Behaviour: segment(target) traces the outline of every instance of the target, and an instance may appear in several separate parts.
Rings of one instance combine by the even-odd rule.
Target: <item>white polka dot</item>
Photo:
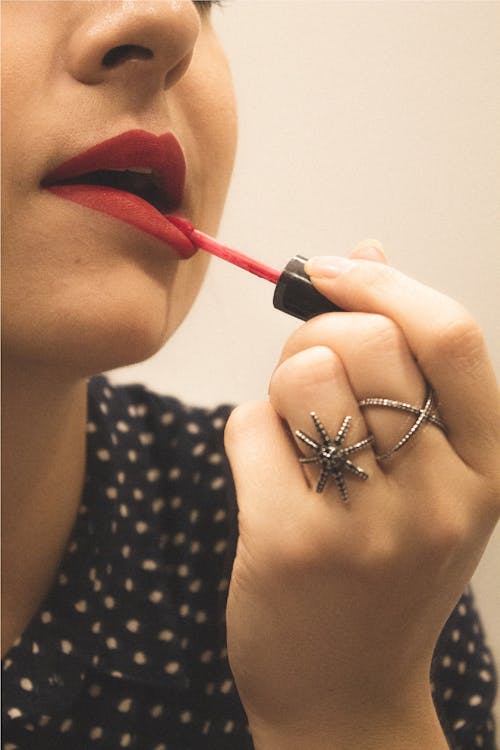
[[[452,688],[448,688],[446,689],[445,689],[443,694],[444,700],[449,701],[453,694],[453,690]]]
[[[108,487],[106,490],[106,496],[110,499],[116,499],[118,496],[118,491],[116,487]]]
[[[481,748],[484,746],[484,740],[482,735],[476,735],[475,738],[475,746]]]
[[[132,737],[130,733],[126,733],[121,735],[120,742],[120,746],[123,747],[129,747],[131,743],[132,739]]]
[[[129,620],[128,620],[125,626],[129,631],[135,633],[139,631],[140,627],[140,622],[136,619],[131,619]]]
[[[174,496],[170,501],[170,507],[175,510],[180,508],[182,506],[183,502],[182,503],[182,498],[178,496]]]
[[[205,611],[199,610],[201,611],[196,612],[195,619],[196,623],[201,624],[206,622],[207,620],[207,615]]]
[[[135,524],[135,528],[138,534],[142,534],[146,532],[149,528],[147,523],[143,521],[140,521]]]
[[[42,623],[45,624],[52,622],[52,616],[50,612],[48,611],[44,611],[43,613],[42,611],[40,618]]]
[[[110,451],[106,449],[99,449],[97,452],[97,458],[101,461],[105,462],[110,460]]]
[[[205,452],[206,448],[206,443],[197,443],[192,450],[192,455],[195,456],[199,456],[203,454]]]
[[[97,621],[93,623],[91,629],[94,634],[98,634],[100,633],[102,628],[102,623],[99,621]]]
[[[233,685],[233,684],[232,680],[226,680],[221,684],[220,688],[220,692],[224,694],[227,694],[231,692]]]
[[[100,410],[103,414],[107,414],[109,410],[108,409],[108,405],[103,402],[102,401],[99,405]]]
[[[94,727],[90,730],[89,737],[93,740],[99,739],[102,737],[103,733],[103,729],[100,727]]]
[[[128,458],[128,459],[131,463],[135,463],[137,460],[137,455],[138,457],[137,451],[130,449],[127,454]]]
[[[445,655],[442,659],[442,663],[441,661],[443,667],[448,668],[450,667],[452,663],[452,659],[451,658],[449,655]]]
[[[219,509],[214,515],[214,520],[215,522],[219,522],[225,519],[227,515],[226,510],[222,509]]]
[[[126,518],[129,516],[129,510],[127,506],[123,503],[121,503],[119,507],[119,512],[121,517]]]
[[[180,666],[178,662],[174,661],[170,661],[172,662],[168,662],[165,666],[165,672],[168,674],[176,674],[179,670]]]
[[[13,743],[9,742],[7,742],[4,746],[4,750],[19,750],[19,746]]]
[[[193,422],[188,422],[186,425],[186,431],[190,434],[199,434],[200,430],[200,426],[197,423]]]
[[[454,642],[458,642],[460,638],[460,632],[458,629],[454,629],[451,634],[452,641]]]
[[[86,600],[79,600],[74,606],[75,610],[79,612],[80,613],[85,613],[87,610],[88,606]]]
[[[73,724],[73,722],[71,718],[67,718],[61,723],[60,728],[60,732],[64,733],[70,730]]]
[[[153,719],[154,718],[159,718],[163,713],[164,709],[163,705],[159,704],[157,704],[151,708],[149,712]]]
[[[114,598],[113,597],[108,595],[104,599],[104,604],[107,609],[112,609],[114,608],[116,603]]]
[[[103,389],[103,393],[106,398],[111,399],[112,395],[112,391],[106,385]]]
[[[490,682],[492,678],[490,672],[486,670],[480,670],[479,675],[480,679],[485,682]]]
[[[174,414],[170,412],[165,412],[167,413],[162,414],[160,418],[160,420],[163,425],[167,425],[171,424],[174,420]]]
[[[186,539],[186,534],[183,532],[178,532],[174,535],[173,540],[173,542],[175,546],[179,546],[185,543]]]
[[[181,617],[185,617],[189,614],[190,608],[188,604],[181,604],[179,608],[179,613]]]
[[[197,593],[201,590],[202,584],[202,583],[201,579],[195,579],[190,583],[189,588],[189,590],[193,593]]]
[[[11,719],[19,718],[22,714],[21,711],[17,707],[13,707],[8,710],[7,713]]]
[[[467,667],[466,662],[462,660],[463,661],[459,661],[457,667],[457,672],[462,675],[465,674]]]
[[[230,720],[231,721],[227,721],[224,726],[224,733],[228,734],[234,731],[235,724],[234,722]]]
[[[140,651],[135,653],[133,658],[135,663],[139,665],[143,665],[147,663],[147,659],[145,653]]]
[[[153,482],[157,481],[160,477],[161,474],[159,469],[155,468],[151,469],[149,469],[146,473],[146,478],[148,482]]]
[[[211,489],[216,490],[222,488],[226,483],[226,481],[224,477],[215,477],[210,483],[210,485]]]
[[[120,432],[125,433],[129,432],[130,428],[128,424],[125,421],[121,420],[116,423],[116,429]]]
[[[73,645],[69,640],[65,639],[61,640],[61,648],[63,653],[68,654],[72,653],[73,649]]]
[[[481,704],[482,702],[482,696],[477,694],[474,695],[469,698],[469,705],[473,706],[477,706]]]
[[[140,501],[144,499],[144,494],[142,490],[138,488],[134,488],[133,492],[133,496],[135,500]]]
[[[142,445],[146,446],[154,444],[155,440],[155,437],[153,433],[140,433],[139,436],[139,440],[141,444]]]
[[[467,652],[470,654],[474,653],[476,648],[475,645],[476,644],[472,641],[469,641],[467,644]]]
[[[150,593],[148,598],[151,602],[156,604],[162,601],[164,596],[162,591],[157,590],[155,590]]]
[[[181,723],[186,724],[191,722],[192,720],[192,715],[190,711],[186,710],[181,713],[179,717]]]
[[[464,719],[458,719],[453,725],[453,729],[456,730],[462,729],[465,726],[466,722]]]
[[[118,709],[121,713],[125,713],[130,711],[132,704],[132,698],[126,698],[122,700],[121,700],[119,704],[118,705]]]
[[[199,541],[192,541],[190,545],[190,549],[191,553],[195,554],[199,553],[201,549],[201,545]]]
[[[159,743],[161,744],[155,745],[156,746],[152,749],[155,750],[167,750],[167,746],[163,743]]]
[[[37,654],[41,651],[37,642],[33,641],[32,646],[32,652],[33,654]]]
[[[12,659],[8,658],[6,658],[3,665],[3,671],[7,671],[9,669],[13,662]]]
[[[100,685],[95,684],[93,684],[89,686],[88,691],[89,695],[94,698],[96,698],[100,696],[102,690]]]
[[[220,429],[224,426],[225,422],[221,417],[217,417],[212,420],[212,424],[215,429]]]
[[[87,433],[91,434],[96,432],[97,431],[97,427],[95,423],[91,422],[88,422],[86,428]]]
[[[171,480],[175,480],[180,478],[181,474],[181,471],[179,467],[174,467],[168,471],[168,478]]]
[[[223,539],[220,540],[215,543],[214,547],[214,551],[216,554],[220,554],[224,552],[226,550],[227,546],[227,541]]]
[[[61,573],[58,578],[58,581],[60,585],[67,585],[68,581],[68,576],[63,573]]]
[[[138,404],[136,407],[136,415],[140,417],[146,416],[149,412],[148,408],[146,404]]]
[[[24,677],[26,678],[21,678],[20,683],[21,688],[26,691],[32,691],[33,689],[33,685],[32,681],[28,678]]]
[[[131,557],[130,556],[131,549],[130,545],[124,545],[121,550],[122,557],[127,558]]]
[[[165,500],[162,498],[157,498],[153,500],[152,505],[152,509],[155,514],[159,513],[165,506]]]
[[[157,569],[158,565],[155,561],[150,559],[145,559],[142,563],[141,567],[145,570],[149,571],[153,571]]]
[[[38,725],[42,727],[47,726],[50,722],[51,721],[51,717],[47,715],[41,715],[38,721]]]
[[[215,684],[212,682],[208,682],[205,688],[205,691],[206,695],[213,695],[215,691]]]
[[[118,645],[117,639],[113,637],[108,637],[106,640],[106,645],[108,649],[113,650],[117,649]]]
[[[177,572],[180,577],[187,577],[189,574],[189,568],[186,564],[182,564],[177,567]]]
[[[213,465],[217,465],[221,463],[222,459],[222,455],[219,453],[212,453],[208,458],[208,462]]]
[[[163,629],[158,635],[158,639],[162,641],[168,642],[172,640],[174,637],[174,635],[172,631],[167,629]]]

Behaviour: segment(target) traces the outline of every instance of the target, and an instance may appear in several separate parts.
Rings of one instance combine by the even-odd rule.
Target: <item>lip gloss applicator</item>
[[[186,219],[176,216],[169,215],[167,219],[186,235],[193,245],[227,261],[276,285],[273,300],[273,307],[302,320],[308,320],[313,317],[326,312],[341,312],[342,308],[338,307],[316,290],[309,277],[304,270],[304,265],[307,259],[300,255],[295,255],[287,264],[281,272],[236,250],[229,248],[210,236],[198,230]]]

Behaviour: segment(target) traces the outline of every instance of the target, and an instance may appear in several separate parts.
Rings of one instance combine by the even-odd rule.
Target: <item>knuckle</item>
[[[388,350],[397,352],[406,348],[406,341],[403,333],[399,325],[389,318],[385,316],[377,314],[367,314],[365,321],[365,333],[364,340],[361,342],[363,347],[374,349],[372,348],[376,347],[377,351],[387,352]]]
[[[473,370],[484,357],[485,343],[481,328],[472,316],[465,310],[458,305],[454,313],[445,322],[441,324],[436,334],[435,347],[440,355],[448,359],[452,359],[468,371]]]
[[[226,449],[231,446],[236,445],[243,441],[246,441],[249,433],[260,429],[261,420],[268,419],[271,407],[267,402],[261,401],[254,401],[241,404],[232,411],[226,423],[224,434],[224,440]]]
[[[332,350],[325,346],[314,346],[290,357],[281,363],[274,372],[270,382],[269,393],[272,404],[279,404],[281,395],[286,389],[300,389],[312,387],[318,384],[336,379],[343,371],[343,366],[341,360]]]

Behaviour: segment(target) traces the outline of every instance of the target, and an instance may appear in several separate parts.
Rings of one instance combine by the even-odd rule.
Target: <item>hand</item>
[[[500,512],[500,396],[480,330],[462,306],[385,265],[378,249],[359,248],[350,260],[318,259],[305,267],[319,291],[350,313],[321,315],[300,327],[288,341],[270,384],[270,401],[247,404],[234,411],[226,430],[226,446],[235,477],[239,508],[239,539],[228,601],[228,641],[231,666],[259,748],[292,748],[295,736],[306,748],[446,747],[432,709],[429,685],[430,660],[440,631],[478,563]],[[373,434],[376,444],[351,455],[351,460],[369,474],[367,482],[345,471],[349,503],[343,503],[332,478],[320,495],[315,491],[319,472],[316,464],[299,464],[298,457],[312,452],[294,433],[298,429],[317,439],[310,412],[314,410],[333,437],[347,414],[353,418],[345,446]],[[432,385],[447,434],[428,422],[401,450],[383,462],[374,456],[392,448],[416,418],[403,412],[357,406],[360,399],[376,396],[422,405],[427,383]]]

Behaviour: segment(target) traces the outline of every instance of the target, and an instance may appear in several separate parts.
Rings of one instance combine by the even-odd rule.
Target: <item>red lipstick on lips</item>
[[[169,244],[183,258],[190,258],[196,251],[196,245],[165,216],[181,206],[184,188],[186,165],[182,149],[176,137],[171,132],[158,136],[143,130],[131,130],[102,142],[61,164],[42,181],[42,186],[55,195],[108,215],[125,222]]]

